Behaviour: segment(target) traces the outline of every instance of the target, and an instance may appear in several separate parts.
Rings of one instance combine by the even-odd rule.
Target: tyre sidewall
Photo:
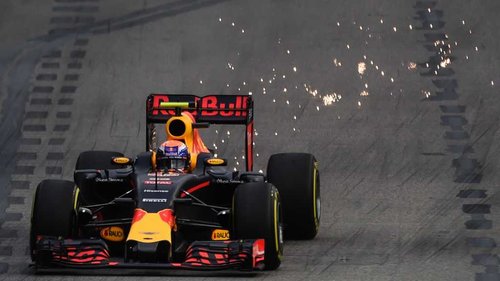
[[[267,270],[272,270],[278,268],[281,262],[283,251],[283,245],[281,225],[282,218],[281,213],[281,204],[278,190],[269,183],[258,182],[242,184],[236,189],[233,200],[233,236],[237,239],[265,239],[265,265]]]
[[[30,250],[33,261],[35,259],[35,247],[37,235],[67,238],[71,238],[77,236],[77,214],[79,191],[76,187],[73,182],[61,180],[43,180],[37,187],[34,196],[31,219],[30,234]]]
[[[285,236],[289,239],[311,239],[315,237],[318,231],[320,222],[320,191],[319,172],[317,166],[317,162],[313,155],[305,153],[283,153],[272,155],[269,160],[267,172],[268,181],[277,187],[281,195],[283,212],[283,220],[285,227]]]

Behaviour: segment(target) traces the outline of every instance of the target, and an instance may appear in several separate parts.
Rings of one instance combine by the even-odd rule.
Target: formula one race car
[[[98,151],[82,152],[77,161],[73,181],[57,180],[44,180],[37,186],[32,212],[30,238],[31,257],[37,270],[60,268],[136,268],[159,269],[229,269],[250,270],[279,268],[283,252],[283,239],[312,239],[317,235],[320,219],[320,186],[317,162],[312,155],[304,153],[285,153],[272,155],[268,161],[267,175],[253,172],[253,102],[251,96],[237,95],[217,95],[207,96],[152,94],[147,97],[146,151],[131,159],[118,152]],[[246,126],[246,172],[236,172],[226,169],[227,161],[214,155],[204,144],[198,131],[211,124],[241,124]],[[156,128],[161,124],[165,129],[165,142],[158,144]]]

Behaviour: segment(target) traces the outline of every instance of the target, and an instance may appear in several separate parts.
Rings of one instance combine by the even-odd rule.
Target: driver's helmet
[[[160,145],[157,150],[156,155],[156,165],[157,169],[166,170],[174,170],[178,171],[180,170],[184,171],[189,169],[190,156],[187,147],[183,142],[175,140],[168,140]]]

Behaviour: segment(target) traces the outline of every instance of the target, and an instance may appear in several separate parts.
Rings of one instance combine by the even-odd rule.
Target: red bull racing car
[[[126,268],[216,270],[221,269],[256,270],[264,269],[271,270],[279,267],[283,253],[283,239],[312,239],[317,235],[320,219],[320,185],[317,161],[312,155],[304,153],[284,153],[271,155],[267,168],[267,174],[252,172],[253,160],[253,103],[251,95],[215,95],[207,96],[150,94],[146,103],[146,151],[131,159],[118,152],[102,151],[86,151],[81,153],[77,161],[73,181],[59,180],[44,180],[36,188],[31,220],[30,243],[31,256],[36,270],[48,270],[56,268]],[[238,172],[226,169],[227,160],[215,156],[205,145],[199,133],[200,128],[207,128],[212,124],[246,125],[245,149],[246,171]],[[165,132],[166,140],[158,141],[157,130],[160,125]]]

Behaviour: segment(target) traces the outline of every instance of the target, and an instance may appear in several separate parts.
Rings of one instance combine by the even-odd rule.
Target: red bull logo
[[[223,117],[247,117],[247,111],[246,113],[248,97],[246,96],[207,96],[203,97],[194,97],[194,101],[203,109],[200,112],[202,117],[214,117],[218,116]],[[153,98],[153,108],[159,108],[161,102],[170,102],[168,95],[155,95]],[[175,115],[175,110],[168,110],[154,109],[150,114],[154,116],[161,115],[171,116]],[[195,118],[198,114],[198,110],[188,110]],[[225,110],[223,109],[241,109],[239,110]]]

